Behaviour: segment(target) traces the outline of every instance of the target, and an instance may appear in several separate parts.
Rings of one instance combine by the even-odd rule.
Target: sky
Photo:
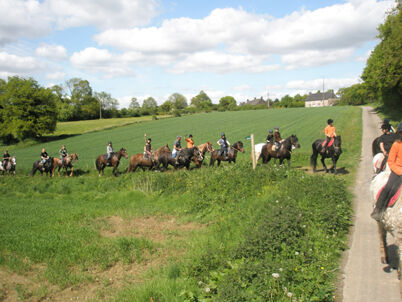
[[[109,93],[118,100],[121,108],[128,106],[132,97],[136,97],[140,102],[151,95],[161,105],[172,93],[181,93],[189,100],[203,89],[215,104],[222,96],[232,95],[238,103],[257,97],[275,99],[287,95],[303,94],[330,89],[336,90],[361,82],[360,77],[370,53],[379,42],[376,38],[378,25],[384,22],[387,12],[395,5],[395,1],[355,0],[334,1],[324,0],[301,1],[251,0],[245,1],[233,0],[54,0],[0,0],[0,78],[6,79],[10,76],[32,77],[45,87],[64,84],[66,80],[76,77],[88,80],[94,91]]]

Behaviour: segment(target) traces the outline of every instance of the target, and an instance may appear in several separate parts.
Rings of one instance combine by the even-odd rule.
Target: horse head
[[[212,143],[211,144],[208,140],[207,145],[207,151],[211,153],[215,150],[214,149]]]
[[[16,158],[17,157],[13,156],[11,158],[11,163],[14,167],[16,164]]]
[[[197,147],[194,147],[193,150],[193,156],[195,156],[196,157],[198,161],[202,161],[203,160],[203,156],[202,154]]]
[[[244,144],[240,141],[236,142],[232,147],[234,147],[232,148],[243,153],[245,152],[243,145]]]
[[[71,156],[71,159],[75,161],[78,161],[78,154],[77,153],[73,153]]]
[[[299,144],[297,136],[292,134],[290,137],[290,142],[292,146],[292,149],[299,148],[300,148],[300,144]]]
[[[341,145],[341,136],[336,136],[334,139],[333,147],[334,149],[335,155],[339,156],[342,152]]]
[[[122,154],[127,160],[128,156],[127,152],[125,148],[121,148],[119,152],[120,152],[121,156]]]

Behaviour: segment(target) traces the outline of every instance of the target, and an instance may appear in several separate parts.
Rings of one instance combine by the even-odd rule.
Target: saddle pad
[[[332,146],[334,142],[334,138],[331,138],[331,139],[328,144],[327,147],[328,147]],[[324,140],[323,144],[322,142],[322,147],[326,146],[325,145],[326,140]]]
[[[400,186],[398,190],[391,198],[387,206],[387,207],[391,207],[395,204],[399,197],[401,192],[401,188],[402,186]],[[377,201],[381,193],[385,186],[385,184],[379,191],[377,194],[376,199]]]
[[[276,146],[274,145],[272,145],[272,151],[276,152]]]

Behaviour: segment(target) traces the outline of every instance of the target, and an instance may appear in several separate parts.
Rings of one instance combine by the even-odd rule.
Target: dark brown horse
[[[178,162],[175,166],[175,168],[181,168],[186,167],[187,170],[189,170],[191,161],[195,162],[196,166],[200,166],[203,160],[203,158],[202,154],[197,147],[192,147],[194,148],[186,148],[182,150],[177,154],[178,158]]]
[[[262,163],[264,164],[269,162],[271,158],[279,158],[279,163],[281,166],[285,158],[286,160],[287,158],[288,167],[290,167],[290,162],[291,156],[293,149],[298,148],[300,148],[300,143],[299,145],[298,139],[296,135],[291,135],[291,136],[284,140],[284,141],[280,146],[278,151],[276,151],[274,142],[271,142],[263,146],[261,150],[261,154],[260,156],[262,159]]]
[[[53,157],[49,157],[49,159],[47,159],[42,165],[41,160],[39,160],[34,162],[33,167],[30,173],[31,176],[34,176],[36,172],[36,171],[40,171],[40,172],[43,176],[43,172],[44,172],[51,177],[52,177],[53,166],[54,162]]]
[[[336,165],[340,155],[341,155],[342,151],[341,146],[341,136],[336,136],[333,143],[330,147],[327,147],[326,153],[322,153],[322,145],[324,141],[323,139],[317,139],[312,145],[312,149],[313,153],[311,157],[310,162],[313,167],[313,171],[316,172],[316,170],[317,158],[320,153],[321,157],[321,161],[326,172],[327,173],[330,171],[334,172],[334,174],[337,174]],[[325,164],[325,158],[331,158],[332,160],[333,165],[329,170]]]
[[[205,157],[206,152],[208,152],[212,153],[215,150],[210,142],[207,142],[198,146],[197,147],[200,152],[201,152],[203,159],[199,161],[196,157],[195,157],[193,161],[196,163],[197,168],[201,167],[202,164]]]
[[[103,171],[105,167],[113,167],[113,173],[116,177],[119,163],[122,156],[123,156],[128,159],[128,156],[125,148],[121,148],[118,152],[114,153],[110,161],[107,160],[107,155],[103,154],[99,155],[96,160],[95,164],[100,176],[103,175]]]
[[[240,140],[230,147],[230,148],[229,152],[228,152],[226,157],[221,155],[219,155],[219,150],[215,150],[211,153],[211,157],[209,166],[214,166],[214,162],[217,161],[217,165],[220,166],[220,162],[223,161],[228,161],[229,163],[233,162],[235,163],[236,162],[237,152],[239,151],[243,153],[245,152],[244,149],[243,144]]]
[[[73,176],[73,167],[72,162],[74,161],[78,161],[78,155],[76,152],[65,157],[64,160],[55,157],[53,160],[54,164],[53,162],[52,176],[54,176],[56,168],[58,168],[58,176],[60,176],[60,169],[63,168],[65,169],[65,173],[67,176],[67,169],[70,168],[70,175],[68,176]]]
[[[149,168],[149,170],[152,170],[152,168],[157,168],[159,165],[159,157],[161,153],[166,152],[170,152],[170,148],[166,145],[161,147],[154,151],[152,155],[152,159],[150,158],[144,157],[144,153],[139,153],[134,155],[130,157],[130,161],[129,166],[127,170],[127,173],[131,172],[135,172],[138,167],[142,168],[143,171],[145,171],[145,168]]]

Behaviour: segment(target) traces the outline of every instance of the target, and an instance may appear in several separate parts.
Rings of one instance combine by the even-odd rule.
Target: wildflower
[[[294,271],[297,272],[298,270],[297,266],[296,268],[295,266]]]
[[[321,270],[324,270],[324,268],[325,267],[321,266]]]
[[[297,257],[299,254],[299,252],[296,251],[295,254]]]
[[[279,271],[282,272],[284,270],[281,268],[279,268]]]
[[[205,292],[208,293],[210,292],[210,288],[208,286],[206,289],[205,287]]]
[[[301,226],[304,228],[307,226],[305,225]]]
[[[272,277],[277,278],[279,278],[280,275],[277,273],[272,273]]]
[[[287,297],[291,298],[293,295],[293,293],[289,292],[287,293]]]
[[[276,199],[276,203],[279,203],[278,199],[277,201]]]

